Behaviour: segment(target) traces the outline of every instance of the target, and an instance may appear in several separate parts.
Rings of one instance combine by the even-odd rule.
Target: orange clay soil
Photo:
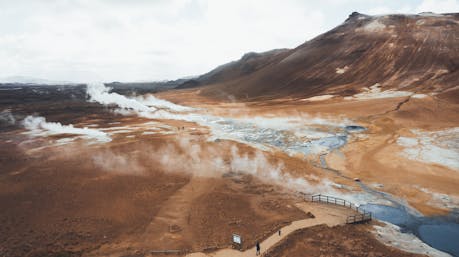
[[[382,184],[382,188],[375,188],[392,194],[397,197],[403,198],[420,211],[428,215],[443,214],[449,211],[433,199],[431,195],[419,188],[438,193],[459,196],[459,172],[445,166],[416,161],[405,158],[402,154],[403,148],[396,143],[399,136],[410,136],[410,129],[418,129],[428,131],[437,131],[457,127],[459,123],[459,104],[445,97],[447,93],[436,96],[427,96],[423,98],[403,97],[363,100],[345,100],[339,96],[333,99],[313,102],[289,98],[273,100],[232,103],[217,103],[213,100],[198,95],[199,90],[182,90],[177,92],[162,92],[160,96],[175,102],[199,106],[206,108],[212,108],[212,113],[236,117],[250,117],[255,116],[278,117],[320,117],[335,120],[346,118],[352,119],[354,123],[367,127],[368,130],[363,133],[364,137],[353,141],[326,157],[327,164],[332,168],[338,170],[341,174],[351,178],[358,178],[368,185],[377,184]],[[333,178],[335,182],[350,185],[354,182],[344,180],[338,176]],[[288,162],[295,157],[283,157],[277,153],[278,158]],[[321,171],[310,167],[307,172],[317,174]],[[332,175],[322,172],[321,176],[332,176]],[[193,99],[199,99],[195,103]],[[300,158],[299,162],[305,162]]]
[[[307,214],[295,205],[301,199],[285,187],[273,184],[261,177],[215,170],[205,162],[213,152],[227,162],[233,146],[237,146],[241,155],[254,156],[255,149],[246,145],[229,141],[205,142],[203,135],[186,129],[177,132],[177,136],[167,135],[145,135],[135,131],[121,135],[115,134],[111,143],[88,145],[82,140],[63,146],[50,145],[55,137],[30,139],[28,144],[17,144],[8,140],[28,141],[26,137],[15,132],[2,133],[0,188],[1,226],[0,250],[2,254],[14,256],[49,256],[63,254],[71,256],[123,256],[132,254],[147,255],[152,250],[175,249],[191,252],[206,251],[229,247],[231,233],[240,233],[244,238],[246,249],[254,246],[256,240],[262,240],[290,222],[307,218]],[[296,176],[321,175],[320,170],[301,160],[275,151],[271,157],[265,152],[267,160],[274,165],[280,161]],[[127,117],[119,120],[123,123],[109,126],[139,126],[146,120]],[[195,148],[198,144],[198,161],[193,159],[188,151]],[[167,155],[174,160],[165,166],[160,161]],[[187,123],[179,123],[170,121],[170,125],[192,126]],[[93,117],[92,124],[100,119]],[[108,124],[101,120],[100,126]]]
[[[330,228],[324,225],[320,225],[314,227],[306,228],[296,231],[270,249],[262,256],[267,257],[296,256],[296,257],[335,256],[401,256],[405,257],[412,256],[425,256],[423,255],[411,254],[392,248],[386,246],[374,238],[374,236],[367,230],[372,229],[367,225],[338,226]]]
[[[228,247],[232,232],[243,234],[247,249],[289,222],[306,218],[304,213],[295,206],[299,199],[287,188],[267,182],[264,177],[230,173],[216,168],[214,161],[219,156],[223,164],[228,165],[232,147],[236,145],[241,155],[254,156],[256,150],[250,146],[230,141],[208,142],[209,129],[192,123],[180,121],[160,121],[170,127],[161,130],[172,134],[144,134],[150,125],[143,125],[151,120],[131,116],[127,117],[99,112],[89,115],[82,112],[80,117],[68,117],[57,111],[46,118],[51,121],[65,120],[77,126],[97,124],[101,127],[140,127],[135,130],[112,135],[112,143],[90,144],[83,140],[60,146],[51,144],[62,136],[30,138],[21,134],[23,129],[1,132],[0,137],[0,223],[0,254],[8,256],[50,256],[63,253],[92,256],[119,256],[137,254],[143,255],[154,249],[176,249],[190,251],[199,251]],[[341,98],[317,102],[307,102],[300,99],[283,99],[276,101],[237,103],[221,103],[201,97],[191,98],[195,91],[188,90],[173,93],[167,92],[159,96],[176,102],[209,109],[198,111],[203,113],[233,116],[264,116],[285,117],[303,115],[320,116],[326,118],[349,118],[369,129],[363,133],[368,137],[353,141],[339,151],[343,154],[327,155],[327,165],[350,177],[359,177],[365,184],[380,183],[385,187],[379,189],[407,199],[410,204],[427,214],[440,213],[446,211],[431,204],[430,196],[411,186],[415,184],[435,192],[458,195],[459,181],[458,173],[442,166],[422,163],[406,159],[399,154],[402,149],[396,143],[397,136],[408,134],[411,128],[438,130],[458,125],[457,104],[438,98],[410,99],[397,110],[397,105],[407,99],[397,98],[357,101],[345,101]],[[316,167],[317,159],[307,160],[278,151],[263,152],[270,165],[283,164],[293,177],[327,179],[358,188],[352,180],[347,180]],[[365,234],[351,233],[351,239],[364,240]],[[346,238],[338,229],[335,240]]]
[[[0,253],[9,256],[37,256],[68,253],[77,255],[116,256],[138,251],[145,252],[156,249],[179,249],[189,251],[200,251],[207,248],[227,247],[232,232],[243,234],[248,246],[291,221],[305,218],[305,214],[294,205],[297,199],[285,189],[262,183],[255,176],[234,174],[228,176],[219,171],[201,170],[193,170],[198,167],[184,159],[180,159],[182,148],[172,151],[180,165],[172,167],[161,166],[158,162],[166,154],[165,150],[178,143],[167,135],[162,138],[158,136],[144,136],[140,139],[120,138],[109,143],[89,145],[77,142],[69,145],[42,148],[47,144],[45,138],[34,144],[18,145],[1,140],[0,209],[1,232],[0,237]],[[220,142],[220,151],[229,153],[230,142]],[[253,150],[240,148],[241,153]],[[203,148],[202,155],[211,150]],[[190,135],[197,139],[201,136]]]

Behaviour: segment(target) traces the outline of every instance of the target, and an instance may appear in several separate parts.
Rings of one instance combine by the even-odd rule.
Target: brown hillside
[[[459,79],[459,14],[435,14],[370,16],[353,12],[343,24],[291,50],[275,50],[261,54],[252,53],[244,55],[240,60],[222,66],[181,87],[207,86],[200,91],[202,95],[224,99],[235,97],[240,99],[264,97],[269,98],[288,96],[310,96],[328,93],[347,95],[356,93],[363,87],[368,87],[378,83],[384,88],[394,88],[419,92],[440,92],[457,86]]]

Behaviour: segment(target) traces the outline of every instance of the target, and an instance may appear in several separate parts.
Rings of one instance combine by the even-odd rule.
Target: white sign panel
[[[233,243],[240,244],[241,244],[242,240],[241,241],[241,236],[234,234],[233,235]]]

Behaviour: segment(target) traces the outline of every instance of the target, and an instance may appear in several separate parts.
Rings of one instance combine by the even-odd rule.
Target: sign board
[[[233,239],[233,243],[240,245],[242,244],[242,240],[240,235],[235,234],[234,233],[232,237]]]

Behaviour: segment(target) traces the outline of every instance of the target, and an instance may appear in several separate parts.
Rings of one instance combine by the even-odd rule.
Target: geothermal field
[[[199,77],[164,83],[93,83],[69,85],[48,85],[9,83],[0,86],[0,256],[255,256],[255,246],[259,241],[263,256],[459,256],[459,14],[432,14],[369,16],[353,12],[343,24],[293,49],[282,49],[261,53],[248,53],[239,60],[221,66]],[[358,220],[361,213],[371,215],[371,219]],[[241,245],[234,241],[234,233],[242,239]],[[351,205],[340,206],[341,201]]]

